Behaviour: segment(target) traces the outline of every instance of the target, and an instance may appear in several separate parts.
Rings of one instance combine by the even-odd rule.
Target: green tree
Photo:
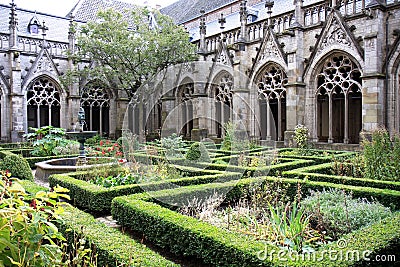
[[[126,91],[129,96],[133,96],[144,80],[149,78],[169,65],[195,60],[195,46],[189,42],[189,37],[183,27],[175,25],[171,18],[158,12],[151,14],[147,8],[138,7],[124,14],[110,9],[97,13],[98,19],[82,26],[78,31],[77,41],[79,49],[76,53],[70,55],[76,63],[90,60],[93,64],[86,68],[76,68],[67,72],[63,79],[64,85],[69,85],[81,78],[99,81],[112,86],[113,88]]]
[[[81,80],[88,80],[95,81],[94,85],[107,86],[114,89],[126,92],[129,98],[134,99],[139,108],[139,133],[139,139],[143,141],[143,115],[145,98],[153,94],[153,88],[138,91],[143,82],[148,80],[161,70],[170,65],[191,61],[196,58],[196,47],[189,42],[189,37],[184,28],[173,23],[172,19],[156,11],[152,13],[146,8],[138,7],[130,11],[126,11],[122,14],[111,9],[100,11],[97,15],[96,21],[89,22],[78,29],[72,27],[71,32],[77,32],[77,44],[79,48],[75,53],[70,55],[76,64],[86,62],[86,67],[79,66],[67,72],[61,80],[66,87]]]

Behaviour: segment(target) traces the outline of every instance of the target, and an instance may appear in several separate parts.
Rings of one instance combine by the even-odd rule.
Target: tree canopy
[[[145,8],[137,7],[127,16],[111,9],[99,12],[97,21],[89,22],[82,26],[77,37],[78,51],[72,56],[75,62],[81,62],[89,59],[92,63],[90,67],[71,70],[66,74],[64,79],[65,83],[76,82],[77,77],[105,82],[116,89],[125,90],[129,95],[133,95],[144,79],[149,78],[168,65],[190,61],[195,59],[195,46],[189,42],[189,36],[183,27],[176,25],[169,17],[157,12],[152,14]]]

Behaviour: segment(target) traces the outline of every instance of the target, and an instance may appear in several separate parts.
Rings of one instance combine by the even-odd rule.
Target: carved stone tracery
[[[83,89],[81,96],[81,104],[82,106],[95,107],[109,107],[109,97],[105,90],[103,88],[99,87],[88,87]]]
[[[286,97],[286,91],[285,86],[288,81],[285,71],[277,66],[273,64],[271,64],[264,69],[262,73],[259,77],[256,84],[257,84],[259,97],[261,99],[269,100],[272,99],[281,99]]]
[[[230,74],[225,74],[219,79],[218,84],[214,86],[214,90],[213,91],[214,97],[217,102],[227,103],[231,103],[232,99],[233,78]]]
[[[361,92],[361,74],[357,66],[352,61],[348,56],[340,54],[341,55],[334,55],[327,59],[324,64],[321,71],[318,75],[318,86],[317,93],[318,95],[331,94],[339,94],[343,93],[347,94],[350,90],[355,93]]]
[[[27,105],[46,106],[60,106],[60,99],[59,92],[54,83],[50,81],[46,78],[40,78],[35,81],[31,88],[28,89],[28,98]]]

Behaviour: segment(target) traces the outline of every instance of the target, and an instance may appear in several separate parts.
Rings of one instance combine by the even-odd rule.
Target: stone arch
[[[194,93],[194,81],[189,77],[185,77],[181,82],[177,88],[176,93],[175,91],[176,102],[175,106],[178,107],[178,126],[180,134],[189,139],[191,138],[191,132],[194,128],[193,105],[193,101],[192,101]]]
[[[336,143],[359,143],[359,133],[362,128],[362,81],[361,79],[362,73],[358,63],[347,53],[337,51],[325,56],[319,63],[313,74],[315,78],[310,80],[310,84],[309,98],[313,99],[314,128],[313,135],[314,139],[321,142]]]
[[[388,91],[388,97],[387,101],[388,105],[386,112],[388,112],[387,116],[388,120],[388,129],[391,134],[398,133],[400,132],[400,37],[393,49],[389,59],[388,64],[389,75],[387,93]]]
[[[222,70],[215,75],[211,83],[208,87],[207,94],[211,101],[209,108],[210,115],[209,126],[210,135],[219,138],[223,138],[223,130],[224,124],[231,120],[233,117],[233,94],[234,78],[232,74],[226,70]]]
[[[81,89],[80,96],[80,106],[84,108],[86,117],[87,129],[91,131],[98,131],[100,135],[109,134],[110,132],[110,101],[112,98],[112,91],[107,89],[101,82],[95,81],[90,81]]]
[[[286,129],[286,85],[288,81],[287,73],[282,66],[274,62],[268,62],[261,68],[259,70],[253,81],[254,85],[257,89],[257,95],[259,111],[260,133],[261,139],[266,140],[271,140],[282,141],[284,137],[284,133]]]
[[[27,121],[28,127],[38,128],[44,126],[50,126],[61,127],[61,113],[63,105],[63,101],[65,97],[62,89],[58,82],[49,76],[45,75],[41,75],[31,80],[27,87],[26,92],[27,114]]]

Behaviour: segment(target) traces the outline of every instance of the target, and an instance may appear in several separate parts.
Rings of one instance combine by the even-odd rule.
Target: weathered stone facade
[[[400,3],[396,1],[314,1],[305,6],[303,0],[295,0],[291,10],[274,16],[271,1],[267,1],[265,7],[268,17],[249,23],[246,1],[240,1],[239,21],[236,28],[224,31],[224,17],[219,18],[221,25],[220,32],[212,35],[207,35],[207,26],[213,23],[205,18],[206,14],[188,21],[187,25],[191,33],[195,30],[189,28],[196,20],[200,26],[199,36],[195,41],[199,46],[200,62],[217,62],[227,66],[233,79],[231,92],[233,113],[240,110],[243,115],[239,121],[244,122],[249,135],[255,139],[271,139],[288,143],[297,124],[305,124],[310,130],[313,141],[332,143],[359,143],[361,131],[369,132],[379,127],[385,127],[393,134],[399,132],[399,53],[399,25]],[[218,71],[213,67],[205,75],[211,77],[218,77]],[[209,125],[203,124],[198,127],[208,129],[211,136],[216,135]],[[211,83],[210,88],[219,82],[208,79]],[[237,73],[244,74],[245,78],[237,77]],[[235,99],[242,99],[248,106]],[[240,84],[245,79],[249,84]],[[205,90],[204,95],[213,95]]]
[[[172,67],[147,86],[146,103],[130,102],[114,90],[107,88],[85,88],[91,81],[84,81],[64,89],[59,79],[66,70],[74,66],[64,53],[75,49],[75,35],[68,31],[70,19],[41,15],[50,29],[46,31],[41,23],[40,35],[33,36],[19,32],[15,29],[22,24],[18,17],[32,17],[36,14],[3,6],[1,10],[3,21],[6,10],[10,18],[7,32],[0,32],[0,49],[4,56],[0,58],[1,141],[18,141],[21,133],[26,132],[30,126],[49,124],[72,129],[80,105],[84,105],[89,121],[89,127],[115,136],[124,128],[123,121],[127,107],[134,114],[126,117],[128,125],[135,133],[179,133],[195,140],[207,136],[215,139],[223,137],[223,124],[230,120],[238,122],[251,139],[284,141],[288,145],[296,125],[304,123],[310,130],[313,141],[332,143],[358,143],[360,131],[370,131],[383,125],[393,134],[400,131],[400,102],[399,98],[400,68],[400,2],[392,0],[305,1],[295,0],[290,4],[286,1],[275,1],[275,6],[268,0],[257,13],[260,17],[249,22],[249,14],[260,7],[260,1],[234,1],[182,23],[194,37],[193,42],[198,45],[199,61]],[[50,36],[56,24],[63,37]],[[286,10],[275,15],[276,6],[284,4]],[[228,10],[231,5],[231,13],[220,16],[219,10]],[[39,101],[45,101],[46,110],[40,106]],[[49,95],[50,89],[58,93]],[[215,32],[215,23],[220,30]],[[225,23],[230,26],[225,30]]]

